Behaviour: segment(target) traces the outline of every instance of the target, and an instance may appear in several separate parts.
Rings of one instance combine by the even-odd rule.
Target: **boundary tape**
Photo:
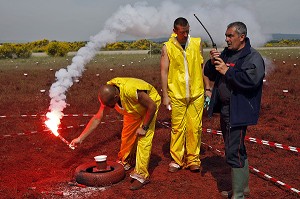
[[[245,136],[245,140],[256,143],[269,146],[278,148],[295,152],[300,153],[300,148],[298,147],[290,146],[283,144],[272,142],[266,140],[262,140],[260,139],[247,136]],[[203,128],[203,132],[219,135],[222,135],[222,132],[220,130],[216,130]],[[159,122],[159,121],[157,122],[168,128],[171,128],[169,122]]]
[[[289,146],[284,144],[274,143],[276,142],[271,142],[269,141],[256,138],[250,137],[246,135],[245,138],[245,140],[252,142],[269,146],[283,149],[295,152],[300,152],[300,148],[299,147]],[[218,135],[222,135],[222,132],[218,130],[207,129],[203,128],[203,132],[205,132]]]
[[[249,170],[256,174],[257,174],[262,177],[263,177],[268,180],[283,187],[292,192],[295,193],[299,196],[300,196],[300,191],[298,189],[294,188],[291,186],[283,182],[278,180],[267,174],[262,172],[255,168],[249,165]],[[225,153],[217,149],[215,149],[211,146],[203,142],[200,143],[210,148],[211,149],[216,151],[219,155],[224,156],[225,154]],[[168,128],[172,128],[168,125],[169,123],[167,122],[159,122],[159,123]],[[220,132],[221,131],[211,130],[209,131],[214,132],[215,132],[219,134]],[[207,133],[207,130],[206,131]]]
[[[0,118],[15,118],[19,117],[23,118],[38,117],[43,117],[47,116],[44,114],[38,115],[40,114],[31,114],[25,115],[27,114],[24,114],[20,115],[12,115],[8,116],[4,115],[0,115]],[[64,114],[63,117],[90,117],[94,116],[94,114]]]
[[[300,153],[300,148],[298,147],[291,146],[284,144],[282,144],[265,140],[260,139],[247,136],[245,136],[245,140],[256,143],[282,149],[295,152]],[[10,137],[20,135],[28,135],[38,133],[34,131],[30,132],[20,133],[17,133],[5,135],[0,136],[0,140],[1,138],[2,137]],[[203,128],[203,132],[219,135],[222,135],[222,132],[219,130],[215,130],[211,129]],[[93,114],[66,114],[63,116],[70,117],[82,117],[80,116],[86,117],[90,117],[95,115]],[[171,128],[169,122],[164,122],[156,121],[159,123],[168,128]],[[22,115],[18,117],[31,117],[46,116],[44,115],[38,115],[34,114],[36,115]],[[122,121],[124,120],[112,120],[114,121],[109,121],[111,122]],[[1,117],[14,117],[12,116],[0,116]],[[102,122],[100,123],[104,123],[106,122]]]
[[[256,174],[261,177],[265,178],[265,179],[283,187],[286,189],[295,193],[299,196],[300,196],[300,190],[297,189],[281,181],[280,181],[273,177],[253,167],[249,165],[249,169],[252,173]],[[209,145],[203,142],[200,142],[204,145],[208,147],[212,150],[216,151],[219,155],[223,157],[225,155],[224,152],[220,151],[221,150],[216,149]]]
[[[300,191],[297,189],[283,182],[278,180],[271,176],[251,166],[249,166],[249,170],[258,175],[266,179],[287,189],[299,195],[300,197]],[[289,146],[276,143],[249,137],[250,136],[246,136],[245,139],[246,140],[257,143],[275,147],[293,151],[298,152],[300,152],[300,148],[296,147],[291,147]],[[18,133],[11,134],[5,135],[3,135],[2,138],[8,137],[12,137],[22,135],[27,135],[36,134],[39,132],[37,131],[28,131],[30,132]],[[205,132],[213,134],[222,135],[221,131],[203,128],[203,132]],[[85,116],[90,117],[88,116],[93,116],[93,114],[66,114],[63,116],[70,116],[74,117]],[[215,149],[211,146],[203,142],[201,142],[203,145],[207,146],[211,149],[216,151],[222,156],[224,156],[224,152],[221,151],[217,149]],[[160,124],[168,128],[171,128],[169,122],[162,122],[158,121]],[[44,115],[22,115],[19,117],[35,117],[42,116]],[[75,128],[74,126],[68,126],[64,128],[60,128],[60,130],[62,129],[66,129]],[[109,122],[115,122],[122,121],[124,120],[113,120]],[[85,126],[85,124],[81,124],[77,126],[80,127]],[[51,130],[44,130],[41,132],[48,132]],[[52,194],[59,195],[62,193],[58,194],[54,193],[49,193]],[[0,116],[0,118],[6,117],[8,116]],[[49,194],[48,192],[44,192],[45,194]],[[102,124],[107,122],[101,122],[101,124]]]
[[[40,133],[49,132],[51,131],[48,129],[45,130],[39,131],[29,131],[21,133],[16,133],[8,134],[0,136],[0,140],[5,138],[12,137],[27,135],[31,135]],[[69,129],[73,128],[82,127],[86,125],[87,124],[81,124],[75,127],[76,126],[67,126],[63,128],[58,128],[58,130]]]
[[[40,131],[29,131],[21,133],[15,133],[3,135],[0,135],[0,140],[5,138],[12,137],[27,135],[31,135],[45,132],[50,132],[50,130],[48,129]],[[70,125],[72,126],[67,126],[63,128],[58,128],[58,130],[69,129],[74,128],[78,128],[86,126],[86,124],[81,124],[79,125],[74,126]],[[108,121],[111,123],[122,121],[124,120],[110,120],[112,121]],[[101,124],[108,123],[106,122],[101,122]]]

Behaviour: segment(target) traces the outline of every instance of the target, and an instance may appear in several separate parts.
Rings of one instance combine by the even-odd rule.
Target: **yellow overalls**
[[[133,178],[138,180],[143,183],[147,179],[149,178],[148,168],[151,152],[152,144],[152,140],[154,135],[155,125],[158,109],[158,108],[154,117],[145,136],[137,136],[136,131],[143,123],[144,118],[146,113],[146,108],[139,104],[138,100],[137,91],[140,90],[146,91],[150,98],[156,103],[157,107],[159,107],[161,101],[161,97],[153,86],[146,82],[142,80],[133,78],[115,78],[106,83],[112,85],[116,85],[120,90],[120,98],[122,107],[116,104],[115,108],[119,113],[123,115],[123,127],[121,137],[121,146],[118,155],[119,160],[125,165],[127,164],[131,156],[136,152],[136,163],[134,171],[129,175]]]
[[[189,37],[184,50],[176,39],[176,34],[172,34],[169,41],[165,42],[169,59],[170,61],[168,76],[168,95],[171,100],[172,114],[171,112],[172,126],[170,148],[170,152],[173,159],[180,166],[185,168],[194,165],[200,165],[200,150],[202,127],[202,119],[204,100],[204,87],[202,71],[203,58],[200,52],[200,46],[201,38],[193,38]]]

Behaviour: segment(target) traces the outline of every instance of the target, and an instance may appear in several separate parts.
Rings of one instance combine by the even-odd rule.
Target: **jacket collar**
[[[250,49],[251,47],[250,40],[247,36],[245,39],[245,46],[240,50],[241,52],[240,58],[247,56],[249,53],[250,55],[251,50]],[[226,47],[223,52],[222,54],[226,55],[230,55],[235,53],[238,51],[234,51],[228,50],[228,47]]]
[[[175,45],[178,49],[183,50],[187,49],[188,45],[189,47],[190,39],[190,35],[188,35],[188,37],[187,41],[185,45],[185,49],[183,49],[181,45],[178,41],[177,38],[177,34],[173,33],[172,33],[169,39],[169,41]]]

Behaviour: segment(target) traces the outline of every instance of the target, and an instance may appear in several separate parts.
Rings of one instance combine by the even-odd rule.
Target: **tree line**
[[[66,56],[68,52],[77,51],[88,43],[85,41],[74,42],[54,41],[56,40],[50,41],[46,39],[25,43],[4,43],[0,44],[0,59],[11,58],[27,58],[31,57],[32,53],[41,52],[45,53],[50,56]],[[105,46],[100,49],[102,50],[149,50],[153,54],[159,54],[163,44],[163,42],[154,42],[150,40],[144,39],[133,41],[118,41],[113,43],[109,43]],[[289,46],[300,46],[300,40],[285,40],[274,40],[267,42],[264,46],[268,47]],[[203,43],[203,47],[209,47],[209,45],[205,40]]]

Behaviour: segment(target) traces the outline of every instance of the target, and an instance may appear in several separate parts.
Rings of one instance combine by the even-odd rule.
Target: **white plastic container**
[[[107,157],[106,155],[98,155],[100,156],[95,156],[94,158],[96,162],[101,162],[106,161]]]
[[[98,155],[100,156],[95,156],[94,158],[96,162],[97,166],[96,166],[99,171],[102,171],[107,170],[107,160],[106,162],[107,156],[105,155]]]

